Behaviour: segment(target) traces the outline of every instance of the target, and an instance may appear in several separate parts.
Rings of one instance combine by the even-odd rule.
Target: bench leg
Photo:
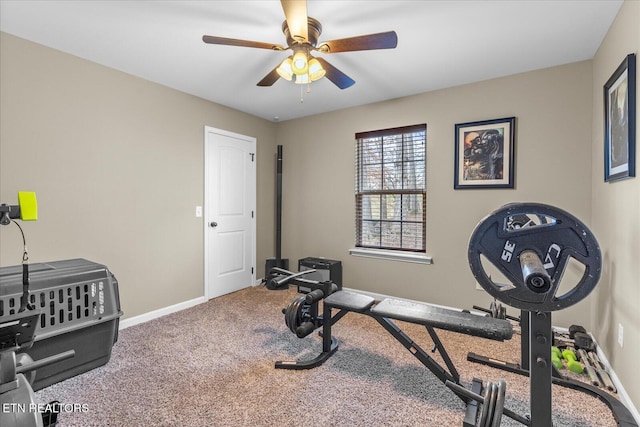
[[[333,324],[335,323],[347,313],[345,310],[341,311],[332,319],[331,308],[324,304],[323,305],[323,320],[321,336],[322,336],[322,352],[313,359],[305,361],[279,361],[275,362],[275,369],[281,369],[300,370],[311,369],[321,365],[338,349],[338,342],[332,335],[331,329]]]
[[[321,365],[336,351],[338,347],[338,343],[335,338],[331,338],[329,349],[328,351],[324,351],[314,358],[310,360],[304,361],[279,361],[275,362],[275,368],[280,369],[300,370],[311,369]]]
[[[457,384],[459,383],[459,377],[456,371],[454,374],[447,371],[442,367],[432,358],[416,343],[412,340],[396,325],[389,319],[381,316],[371,315],[373,318],[399,342],[406,348],[426,367],[444,383],[448,380]]]

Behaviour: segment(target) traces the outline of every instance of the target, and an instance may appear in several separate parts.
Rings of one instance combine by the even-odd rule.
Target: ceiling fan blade
[[[345,89],[355,84],[355,81],[335,67],[322,58],[319,57],[315,58],[319,61],[326,73],[325,77],[326,77],[333,83],[341,89]]]
[[[387,49],[395,48],[397,45],[397,34],[393,31],[386,32],[366,35],[364,35],[324,42],[316,49],[324,53],[333,53],[364,50]]]
[[[307,4],[306,0],[281,0],[281,4],[283,9],[291,38],[302,43],[308,41],[308,25]]]
[[[257,86],[267,87],[268,86],[272,86],[280,77],[278,73],[277,72],[278,65],[270,72],[259,82],[258,81]]]
[[[275,50],[284,50],[288,48],[286,48],[280,45],[276,44],[260,42],[237,39],[220,37],[214,36],[204,35],[202,39],[205,43],[222,45],[235,46],[258,48],[264,49]]]

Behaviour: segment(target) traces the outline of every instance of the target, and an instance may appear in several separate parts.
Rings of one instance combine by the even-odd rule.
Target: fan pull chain
[[[304,101],[304,97],[303,88],[301,84],[300,89],[300,93],[301,91],[300,98],[300,102],[303,103]],[[308,87],[307,88],[306,93],[311,93],[311,89],[310,84],[306,86]]]

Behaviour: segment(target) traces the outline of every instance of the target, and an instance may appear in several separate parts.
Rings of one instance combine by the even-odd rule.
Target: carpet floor
[[[282,310],[297,294],[295,290],[269,291],[258,285],[152,321],[121,330],[108,364],[38,391],[35,398],[42,403],[57,400],[69,408],[80,408],[59,414],[58,426],[308,426],[461,426],[465,408],[464,403],[374,320],[366,316],[350,313],[333,327],[333,331],[340,344],[336,353],[321,366],[311,370],[296,371],[274,369],[275,360],[310,359],[321,350],[321,340],[316,333],[300,340],[285,327]],[[466,386],[476,377],[489,381],[507,380],[506,407],[522,415],[529,414],[529,378],[466,361],[469,351],[516,363],[519,359],[519,335],[506,342],[497,342],[446,331],[437,331]],[[605,427],[617,425],[608,407],[598,399],[577,391],[553,385],[553,421],[555,426],[592,426]],[[396,322],[410,337],[427,351],[433,343],[424,327],[403,322]],[[521,426],[516,422],[503,416],[502,426]],[[441,363],[439,355],[435,352],[432,356]]]

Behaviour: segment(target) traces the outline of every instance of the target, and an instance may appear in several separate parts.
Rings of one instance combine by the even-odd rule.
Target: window
[[[426,253],[426,124],[356,134],[355,196],[356,210],[356,247],[417,252]]]

